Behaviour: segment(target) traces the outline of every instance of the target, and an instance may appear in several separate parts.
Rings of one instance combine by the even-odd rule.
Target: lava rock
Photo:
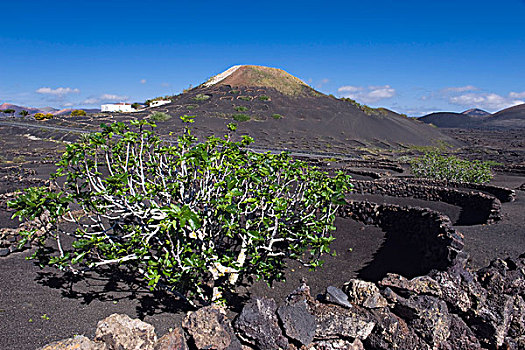
[[[178,327],[163,336],[159,339],[155,345],[154,350],[187,350],[189,349],[186,341],[183,329]]]
[[[153,350],[155,344],[157,340],[154,327],[153,326],[138,319],[132,319],[128,316],[124,314],[113,314],[98,323],[95,335],[95,341],[104,342],[107,346],[108,350],[118,350],[122,349],[131,350]]]
[[[183,326],[193,338],[195,345],[198,349],[235,350],[241,350],[242,347],[235,335],[229,321],[223,313],[215,306],[211,305],[202,308],[194,312],[190,312],[183,322]]]
[[[387,308],[373,309],[371,313],[373,316],[376,324],[371,334],[363,341],[367,349],[379,349],[383,350],[398,349],[430,349],[429,345],[423,341],[405,321],[393,313]]]
[[[278,323],[278,319],[276,315],[277,306],[273,299],[260,298],[256,298],[247,303],[244,307],[235,324],[236,329],[240,332],[241,336],[245,341],[254,345],[262,350],[286,349],[288,346],[288,341],[283,335]]]
[[[306,302],[305,301],[290,305],[284,305],[278,308],[277,312],[281,320],[284,327],[285,333],[288,337],[296,340],[303,345],[308,345],[313,341],[316,330],[316,319],[309,311]]]
[[[435,297],[424,295],[410,296],[408,299],[400,298],[394,307],[393,312],[405,320],[409,326],[413,327],[416,332],[427,342],[433,346],[437,346],[449,338],[450,332],[450,316],[445,302]]]
[[[84,336],[79,335],[71,338],[66,339],[54,342],[46,345],[36,350],[69,350],[73,349],[78,350],[111,350],[103,343],[95,342],[91,340]]]
[[[363,350],[365,349],[361,340],[357,339],[351,342],[351,341],[343,339],[333,339],[329,340],[322,340],[314,343],[313,349],[334,350]]]
[[[360,280],[356,279],[352,279],[345,284],[343,289],[348,296],[350,301],[358,305],[371,309],[375,308],[386,307],[388,304],[387,300],[381,295],[379,290],[377,286],[373,283]]]
[[[314,310],[314,316],[316,317],[317,327],[315,338],[318,339],[343,338],[351,338],[366,339],[371,332],[375,325],[370,316],[367,312],[356,307],[349,309],[337,305],[317,304]]]
[[[332,286],[328,286],[326,289],[325,298],[326,301],[348,308],[352,307],[348,300],[348,296],[340,289],[336,287]]]
[[[481,346],[474,333],[465,323],[461,318],[456,315],[451,314],[450,323],[450,335],[447,341],[441,343],[439,349],[442,350],[474,350],[481,349]]]

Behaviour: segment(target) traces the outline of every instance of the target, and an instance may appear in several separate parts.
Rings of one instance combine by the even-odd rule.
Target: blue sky
[[[393,0],[363,1],[197,1],[21,1],[2,1],[2,23],[0,29],[0,101],[28,106],[79,107],[96,107],[105,102],[139,102],[152,97],[179,93],[190,85],[196,85],[236,64],[255,64],[281,68],[298,77],[324,93],[350,97],[372,106],[381,106],[414,116],[437,110],[460,111],[473,107],[494,111],[525,101],[525,0],[479,1],[464,0],[416,1]]]

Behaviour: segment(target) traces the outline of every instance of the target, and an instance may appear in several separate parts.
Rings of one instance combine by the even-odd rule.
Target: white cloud
[[[37,88],[36,93],[55,96],[58,97],[62,97],[69,94],[76,93],[80,93],[80,90],[76,88],[71,89],[73,88],[65,87],[67,88],[60,87],[53,89],[49,87],[42,87],[38,89]]]
[[[106,102],[123,102],[128,100],[129,98],[128,96],[112,94],[103,94],[99,96],[92,96],[81,102],[84,104],[88,104],[88,105],[105,103]]]
[[[443,89],[443,92],[448,93],[446,92],[457,93],[470,91],[474,91],[478,90],[478,88],[472,85],[465,85],[467,86],[455,87],[450,87]]]
[[[145,79],[141,79],[140,82],[142,84],[146,84],[147,80]]]
[[[362,87],[352,86],[340,86],[342,87],[338,88],[338,92],[342,93],[343,92],[354,92],[361,91],[365,88]]]
[[[368,103],[372,103],[377,102],[384,99],[392,98],[396,94],[396,90],[389,85],[383,85],[381,86],[370,86],[366,87],[354,86],[342,86],[337,90],[342,96],[354,99],[361,102]]]
[[[73,103],[69,102],[62,104],[63,107],[72,107],[73,105]]]
[[[449,98],[449,102],[463,107],[487,109],[492,111],[499,110],[521,104],[525,102],[516,98],[525,97],[525,94],[511,92],[508,96],[503,96],[493,93],[469,93],[456,96],[452,96]]]
[[[171,84],[166,82],[164,82],[160,84],[162,85],[160,86],[167,88],[171,87]]]
[[[525,98],[525,91],[521,92],[511,92],[509,93],[509,97],[514,98]]]

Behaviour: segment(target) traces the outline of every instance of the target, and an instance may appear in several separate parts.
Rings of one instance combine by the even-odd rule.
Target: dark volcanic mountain
[[[525,104],[521,104],[516,106],[505,109],[494,114],[486,120],[484,124],[489,127],[498,128],[525,128]]]
[[[467,115],[471,116],[476,117],[476,116],[481,117],[490,115],[490,113],[480,109],[476,108],[473,108],[462,112],[461,114]]]
[[[437,113],[432,113],[419,118],[417,119],[425,123],[434,125],[441,128],[473,128],[480,127],[482,121],[485,116],[473,116],[465,113],[443,112],[435,112]]]
[[[196,116],[196,123],[191,127],[202,134],[225,133],[225,124],[238,121],[238,132],[253,136],[258,144],[271,145],[283,148],[311,148],[322,149],[328,152],[341,148],[354,147],[385,147],[405,145],[430,145],[441,139],[454,145],[453,140],[443,134],[437,129],[415,120],[404,117],[387,109],[374,109],[360,105],[351,100],[345,100],[327,96],[313,89],[299,79],[279,69],[256,66],[235,66],[216,76],[198,87],[172,98],[172,103],[150,109],[150,111],[163,111],[174,117],[164,122],[158,122],[161,130],[173,131],[177,127],[181,127],[178,117],[185,114]]]
[[[510,129],[525,128],[525,104],[521,104],[513,107],[508,108],[491,115],[487,112],[477,109],[471,109],[461,113],[443,112],[434,113],[418,118],[423,122],[434,125],[441,128],[456,128],[471,129],[475,128],[490,129]]]

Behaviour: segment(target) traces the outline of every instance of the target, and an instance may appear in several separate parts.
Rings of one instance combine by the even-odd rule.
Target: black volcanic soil
[[[158,123],[161,128],[170,130],[183,128],[178,117],[185,115],[196,115],[196,123],[191,127],[200,135],[208,135],[211,131],[222,130],[226,131],[225,125],[230,122],[235,122],[240,126],[237,132],[255,137],[256,145],[287,149],[293,146],[310,150],[317,149],[336,152],[343,152],[349,148],[370,147],[387,147],[403,145],[427,145],[435,143],[439,139],[454,144],[460,144],[452,139],[442,134],[438,130],[416,120],[402,117],[386,109],[378,110],[374,114],[368,115],[355,106],[348,102],[322,95],[313,96],[309,95],[290,96],[282,94],[272,88],[232,87],[228,85],[209,88],[199,88],[175,97],[173,103],[152,109],[168,113],[174,117],[168,121]],[[240,113],[248,115],[250,120],[237,123],[232,116]],[[209,96],[207,100],[194,100],[200,96]],[[236,111],[235,107],[245,109],[245,111]],[[271,116],[280,115],[278,120]]]
[[[161,335],[180,321],[188,307],[161,292],[151,292],[141,286],[140,282],[109,271],[105,274],[91,274],[88,278],[74,283],[56,270],[48,269],[41,270],[25,259],[30,250],[0,258],[0,338],[4,349],[33,349],[46,343],[77,334],[92,336],[97,322],[114,312],[125,313],[152,323]],[[281,299],[297,286],[302,278],[306,278],[314,293],[322,293],[328,284],[339,286],[352,277],[366,278],[368,274],[383,274],[389,271],[400,271],[418,263],[410,260],[410,254],[400,251],[396,261],[385,262],[381,271],[370,271],[379,248],[386,243],[385,233],[375,226],[363,225],[352,220],[338,218],[336,237],[333,247],[337,253],[337,257],[327,257],[324,267],[312,272],[292,262],[286,272],[287,282],[275,284],[273,289],[260,282],[250,286],[239,287],[239,299],[254,295]],[[44,179],[53,168],[53,162],[71,139],[77,138],[79,134],[71,131],[0,125],[0,147],[2,158],[0,165],[0,193],[31,185],[22,181],[32,177]],[[525,193],[517,190],[517,201],[502,204],[504,217],[500,222],[490,225],[456,226],[465,235],[465,251],[470,253],[473,266],[481,266],[493,258],[519,255],[525,251],[524,227]],[[465,133],[451,130],[448,134],[470,144],[463,151],[466,156],[473,148],[490,159],[495,159],[509,166],[523,164],[525,157],[523,141],[515,140],[514,134],[503,133],[485,134],[478,131]],[[460,214],[460,208],[443,203],[422,201],[406,198],[368,196],[368,201],[410,205],[426,206],[450,215],[452,220]],[[285,134],[259,130],[268,133],[267,144],[286,145],[302,149],[301,139]],[[525,183],[525,174],[510,172],[498,174],[492,183],[513,188]],[[94,120],[78,118],[72,121],[57,119],[44,125],[63,127],[93,128]],[[0,227],[15,226],[0,202]],[[344,162],[332,163],[331,169],[344,166]],[[340,151],[353,149],[347,145],[342,145]],[[130,116],[122,115],[115,119],[126,120]]]

